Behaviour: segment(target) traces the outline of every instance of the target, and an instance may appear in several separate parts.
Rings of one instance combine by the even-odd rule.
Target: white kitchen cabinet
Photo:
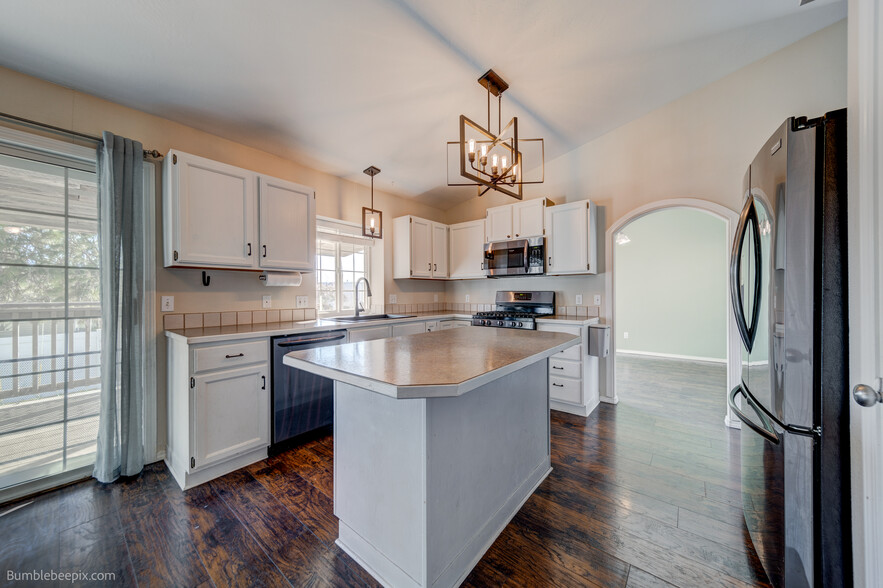
[[[600,401],[599,388],[598,358],[587,355],[588,343],[588,327],[584,326],[539,322],[536,328],[540,331],[549,331],[567,333],[580,337],[581,343],[558,353],[548,360],[550,408],[561,411],[586,417],[596,408]]]
[[[164,266],[174,266],[250,268],[255,265],[257,221],[255,215],[255,197],[256,175],[250,171],[181,152],[171,151],[166,157],[163,164],[164,175],[163,206],[164,230]]]
[[[261,176],[259,180],[259,193],[258,197],[260,250],[258,259],[261,269],[289,271],[313,271],[315,262],[316,233],[315,212],[315,192],[312,188],[274,178]]]
[[[481,278],[485,277],[484,265],[485,219],[454,224],[449,226],[449,255],[450,267],[449,278],[454,279],[460,279]]]
[[[588,200],[553,206],[545,210],[546,226],[546,246],[547,264],[546,275],[597,274],[597,255],[596,210],[595,204]]]
[[[487,242],[501,241],[513,238],[514,233],[512,229],[513,219],[513,209],[511,205],[505,205],[501,206],[488,208],[486,212],[486,222]]]
[[[393,219],[393,279],[412,278],[446,279],[448,275],[448,244],[447,225],[414,216],[406,216]]]
[[[422,321],[418,322],[399,324],[392,324],[392,337],[422,333],[426,332],[426,322]]]
[[[170,337],[168,341],[168,444],[165,460],[173,476],[182,489],[190,488],[265,458],[270,440],[270,418],[269,341],[267,337],[229,342],[189,345],[180,339]]]
[[[164,177],[163,202],[164,261],[165,267],[205,267],[238,269],[294,271],[313,271],[315,267],[315,191],[310,188],[178,151],[171,150],[163,162]]]
[[[383,325],[381,326],[377,326],[354,328],[348,329],[348,342],[356,342],[373,340],[387,338],[390,336],[390,325]]]
[[[432,239],[432,277],[438,279],[446,279],[449,275],[449,264],[448,255],[449,229],[447,225],[437,222],[433,222],[431,226]]]

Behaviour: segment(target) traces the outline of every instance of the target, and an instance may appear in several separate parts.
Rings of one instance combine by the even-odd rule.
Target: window
[[[364,277],[370,280],[370,275],[373,240],[360,235],[360,227],[337,221],[320,218],[317,222],[317,271],[316,280],[318,313],[327,314],[342,314],[355,310],[355,284],[358,279]],[[359,300],[362,308],[368,309],[366,289],[361,286]]]
[[[82,148],[79,157],[67,157],[0,145],[0,489],[93,464],[97,436],[100,381],[101,321],[100,317],[97,182],[93,150]]]

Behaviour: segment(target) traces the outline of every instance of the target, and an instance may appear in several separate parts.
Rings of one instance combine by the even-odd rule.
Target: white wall
[[[799,115],[816,116],[846,106],[847,27],[844,20],[619,128],[560,157],[546,162],[546,183],[526,188],[527,198],[548,197],[558,204],[588,198],[599,204],[599,259],[603,260],[604,229],[635,208],[662,199],[689,197],[712,201],[739,211],[742,176],[762,143],[787,117]],[[527,279],[515,287],[529,289],[555,289],[559,305],[573,305],[575,294],[603,294],[605,287],[605,275],[576,278]],[[447,301],[464,303],[468,293],[473,303],[492,303],[494,290],[510,287],[501,281],[484,280],[450,283],[447,288]],[[467,201],[447,211],[446,219],[449,224],[483,217],[486,207],[513,202],[511,198],[494,193]]]

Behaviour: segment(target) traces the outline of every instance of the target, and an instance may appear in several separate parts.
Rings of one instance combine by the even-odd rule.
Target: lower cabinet
[[[590,414],[599,404],[599,389],[598,358],[587,355],[588,345],[588,327],[584,326],[540,323],[536,327],[541,331],[552,331],[572,334],[581,337],[581,343],[558,353],[549,359],[549,392],[551,409],[583,416]]]
[[[392,337],[398,336],[422,333],[426,332],[426,322],[422,321],[421,322],[417,322],[392,325]]]
[[[390,325],[383,325],[379,326],[352,328],[348,329],[348,342],[356,342],[373,340],[387,338],[390,336]]]
[[[228,342],[189,345],[177,338],[168,338],[168,446],[165,460],[175,480],[185,490],[265,458],[270,440],[270,401],[269,340],[265,338]]]

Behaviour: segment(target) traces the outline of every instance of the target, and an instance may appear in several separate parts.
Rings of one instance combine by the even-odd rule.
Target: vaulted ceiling
[[[75,2],[6,2],[0,20],[0,65],[300,161],[334,175],[366,183],[361,170],[372,164],[382,168],[377,187],[445,209],[475,194],[474,189],[446,187],[445,141],[457,139],[459,114],[486,121],[486,93],[475,80],[491,67],[511,85],[503,100],[503,118],[518,115],[521,137],[544,137],[547,161],[846,17],[845,0],[817,0],[801,8],[798,0],[264,0],[253,2],[226,0],[141,0],[137,2],[83,0]]]

